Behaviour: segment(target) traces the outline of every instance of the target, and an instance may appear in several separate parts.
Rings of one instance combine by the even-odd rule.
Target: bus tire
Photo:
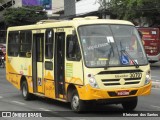
[[[32,97],[33,96],[29,93],[27,81],[26,80],[22,82],[21,90],[23,98],[26,100],[30,100]]]
[[[138,102],[138,98],[137,97],[133,97],[131,100],[123,102],[122,105],[124,110],[129,111],[133,111],[136,107]]]
[[[75,112],[79,113],[84,111],[85,105],[84,106],[84,101],[79,99],[79,96],[76,90],[75,89],[72,93],[71,100],[71,109]]]

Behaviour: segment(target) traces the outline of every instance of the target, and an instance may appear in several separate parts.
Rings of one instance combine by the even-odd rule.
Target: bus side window
[[[13,32],[9,32],[8,37],[8,56],[18,56],[19,52],[20,39],[18,38],[20,38],[19,35],[19,31],[15,31]]]
[[[68,35],[67,38],[67,54],[66,55],[68,60],[73,61],[80,61],[81,57],[81,54],[79,45],[78,40],[76,35]]]
[[[31,56],[31,48],[32,36],[32,32],[30,31],[21,31],[20,34],[20,49],[19,56],[22,57],[26,57],[30,58]]]

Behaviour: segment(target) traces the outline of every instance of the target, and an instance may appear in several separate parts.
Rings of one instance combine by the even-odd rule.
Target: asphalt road
[[[159,75],[160,71],[160,62],[158,62],[150,65],[151,67],[151,72],[152,78],[154,81],[158,80],[156,81],[160,81],[160,73]]]
[[[51,120],[55,119],[62,120],[95,120],[99,119],[104,120],[108,119],[115,120],[137,120],[141,119],[148,120],[154,119],[155,120],[159,120],[159,117],[123,117],[123,113],[118,113],[123,110],[121,106],[122,105],[116,105],[96,106],[92,106],[87,109],[90,109],[90,111],[82,114],[77,114],[72,112],[70,108],[70,105],[65,103],[53,100],[42,98],[38,98],[34,100],[30,101],[24,101],[21,95],[21,92],[19,91],[10,84],[5,78],[5,69],[1,68],[0,69],[0,111],[43,111],[47,112],[43,114],[50,116],[54,116],[56,117],[38,118],[0,118],[0,120],[26,120],[30,119],[37,120]],[[136,111],[140,112],[149,111],[150,114],[159,111],[159,116],[160,114],[160,88],[152,88],[152,90],[151,95],[147,96],[139,97],[139,100],[138,105],[135,110]],[[159,79],[160,77],[160,69],[159,64],[155,64],[150,66],[152,70],[151,72],[155,81]],[[104,112],[97,112],[100,110]]]

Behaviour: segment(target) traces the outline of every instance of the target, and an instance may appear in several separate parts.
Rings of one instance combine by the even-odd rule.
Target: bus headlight
[[[146,75],[145,85],[149,83],[151,79],[150,71],[148,71]]]
[[[94,88],[99,88],[97,83],[96,80],[92,74],[88,74],[88,80],[90,85]]]

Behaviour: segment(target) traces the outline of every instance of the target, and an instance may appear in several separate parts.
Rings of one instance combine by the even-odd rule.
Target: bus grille
[[[140,83],[141,78],[125,78],[121,79],[123,78],[119,79],[102,79],[102,83],[106,86],[120,85],[127,85],[138,84]],[[124,84],[121,84],[121,80],[125,81],[122,83]]]
[[[143,71],[139,69],[137,70],[123,70],[109,71],[102,71],[98,73],[98,75],[107,74],[121,74],[125,73],[123,74],[129,73],[142,72],[143,72]]]

